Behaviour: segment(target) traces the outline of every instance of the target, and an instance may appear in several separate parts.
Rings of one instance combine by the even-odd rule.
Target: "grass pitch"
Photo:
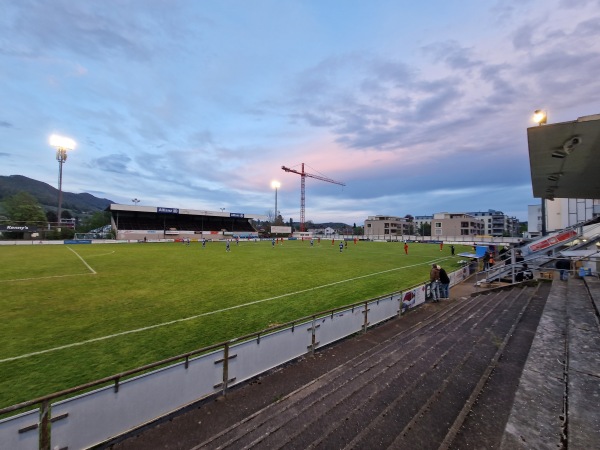
[[[439,262],[450,272],[456,268],[459,257],[450,257],[449,245],[441,253],[437,244],[409,244],[409,254],[405,256],[402,243],[348,242],[347,248],[340,252],[339,241],[316,241],[312,248],[308,241],[287,241],[272,248],[271,241],[231,243],[231,252],[226,252],[224,242],[209,242],[204,249],[200,243],[166,243],[86,245],[0,246],[0,343],[0,408],[65,389],[156,361],[329,309],[373,298],[410,287],[427,280],[432,262]],[[456,254],[471,248],[456,246]]]

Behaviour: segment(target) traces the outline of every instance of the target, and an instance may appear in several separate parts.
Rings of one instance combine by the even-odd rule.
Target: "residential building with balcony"
[[[490,209],[487,211],[467,212],[466,214],[482,219],[484,223],[484,230],[482,234],[489,236],[494,236],[498,237],[505,236],[519,236],[519,220],[515,217],[510,217],[506,215],[501,211],[500,211]]]
[[[405,217],[387,216],[378,215],[376,216],[369,216],[364,223],[364,237],[375,236],[400,236],[412,234],[413,232],[414,223],[408,221]]]
[[[482,235],[485,229],[485,226],[483,220],[466,213],[449,213],[446,212],[434,214],[431,224],[431,237],[454,236],[475,236]]]

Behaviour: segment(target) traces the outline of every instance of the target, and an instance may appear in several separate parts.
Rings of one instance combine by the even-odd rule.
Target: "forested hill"
[[[55,209],[58,201],[58,189],[47,184],[21,175],[11,175],[9,176],[0,176],[0,202],[3,202],[5,199],[23,191],[28,193],[35,197],[42,206]],[[91,212],[100,211],[106,209],[113,201],[103,198],[99,198],[87,193],[76,194],[63,191],[62,209],[80,212]]]

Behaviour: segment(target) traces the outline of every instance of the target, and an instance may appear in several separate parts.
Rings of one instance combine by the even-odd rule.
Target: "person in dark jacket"
[[[560,280],[567,281],[568,279],[569,272],[571,267],[570,260],[565,258],[561,258],[556,261],[555,265],[558,270],[559,270],[560,274]]]
[[[440,297],[443,299],[449,299],[449,288],[450,280],[448,275],[446,271],[442,267],[438,265],[437,267],[439,271],[440,289]]]
[[[483,269],[485,270],[489,270],[490,266],[490,260],[491,256],[489,252],[487,251],[485,251],[483,258]]]

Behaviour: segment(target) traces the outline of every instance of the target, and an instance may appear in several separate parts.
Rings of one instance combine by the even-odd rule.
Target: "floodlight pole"
[[[56,154],[56,158],[59,164],[59,177],[58,181],[59,191],[58,198],[57,217],[58,227],[61,223],[62,203],[62,181],[63,165],[67,159],[67,149],[59,147]]]
[[[56,158],[59,164],[59,178],[58,182],[59,188],[57,215],[58,226],[60,227],[62,210],[62,177],[63,165],[67,158],[67,151],[75,149],[75,141],[66,137],[56,135],[52,135],[50,138],[50,145],[56,148]]]
[[[275,207],[274,214],[273,225],[275,224],[278,216],[278,205],[277,198],[278,188],[282,185],[277,181],[273,181],[272,180],[271,187],[275,189]]]

